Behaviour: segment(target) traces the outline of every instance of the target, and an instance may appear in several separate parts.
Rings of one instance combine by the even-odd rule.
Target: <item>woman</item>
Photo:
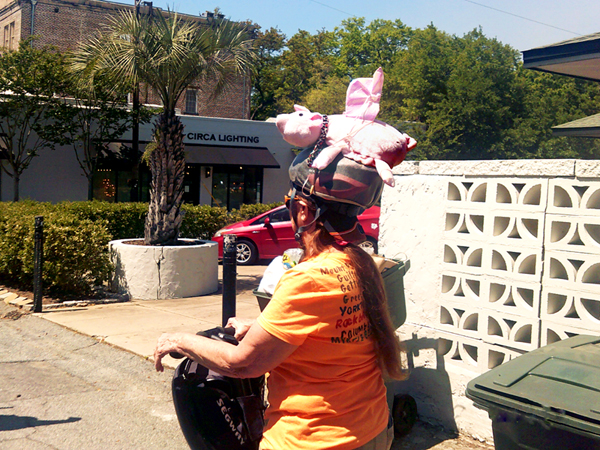
[[[301,153],[290,167],[292,186],[291,196],[286,198],[294,230],[304,254],[303,261],[282,276],[268,305],[256,321],[250,324],[231,318],[229,325],[234,326],[241,345],[235,346],[189,334],[167,334],[159,339],[155,353],[156,369],[162,371],[161,358],[167,353],[176,351],[224,375],[246,378],[259,376],[268,372],[269,406],[265,414],[265,426],[260,449],[389,449],[393,437],[382,374],[397,379],[404,378],[400,357],[400,346],[389,317],[382,279],[371,257],[352,242],[365,239],[356,217],[363,207],[369,207],[379,196],[382,188],[374,183],[355,183],[347,189],[334,190],[337,196],[319,191],[319,183],[310,181],[308,154]],[[339,157],[331,168],[333,178],[343,172],[341,179],[348,180],[344,164],[358,164]]]

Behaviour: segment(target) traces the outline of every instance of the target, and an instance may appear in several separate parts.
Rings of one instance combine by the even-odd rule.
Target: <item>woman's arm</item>
[[[155,366],[157,371],[163,371],[162,358],[170,352],[177,352],[220,374],[237,378],[251,378],[259,376],[276,367],[295,351],[297,346],[284,342],[265,331],[258,322],[255,322],[237,346],[224,342],[192,334],[182,333],[163,334],[158,340],[154,354]]]

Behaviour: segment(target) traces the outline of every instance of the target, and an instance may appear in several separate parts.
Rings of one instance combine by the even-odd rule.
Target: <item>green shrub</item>
[[[31,208],[34,213],[25,210],[22,205],[3,209],[0,220],[0,277],[4,282],[26,289],[33,285],[34,233],[34,216],[44,213],[44,234],[43,257],[44,263],[42,281],[45,292],[53,294],[67,294],[76,295],[91,294],[93,286],[106,282],[112,269],[109,259],[107,245],[110,235],[107,230],[107,222],[103,220],[92,221],[87,219],[82,219],[57,208],[35,206]]]
[[[200,205],[196,206],[183,204],[183,209],[184,215],[180,232],[180,237],[184,238],[209,239],[221,228],[230,223],[230,219],[226,209],[221,207],[213,207],[206,205]]]
[[[276,207],[281,205],[283,202],[274,202],[276,203],[264,204],[256,204],[242,205],[239,210],[232,210],[229,214],[229,220],[227,225],[237,222],[246,220],[256,216]]]
[[[93,286],[101,284],[108,280],[112,267],[109,260],[108,245],[109,240],[144,237],[144,223],[148,205],[144,203],[112,203],[96,201],[86,202],[63,202],[54,204],[26,200],[16,203],[0,202],[0,282],[24,289],[31,289],[33,281],[33,255],[34,217],[40,215],[44,217],[44,261],[43,284],[45,293],[82,295],[91,293]],[[218,207],[183,205],[184,216],[179,236],[186,238],[210,239],[219,229],[236,222],[248,219],[267,211],[282,203],[243,205],[240,209],[227,212],[225,208]]]
[[[148,204],[144,203],[111,203],[99,201],[87,201],[85,202],[63,202],[58,204],[57,207],[69,212],[82,219],[86,219],[92,221],[103,220],[107,222],[107,228],[112,240],[131,238],[142,238],[144,235],[144,224],[148,209]]]

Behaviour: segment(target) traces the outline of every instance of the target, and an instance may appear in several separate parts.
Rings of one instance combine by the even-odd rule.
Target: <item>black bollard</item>
[[[236,270],[237,244],[237,236],[233,234],[224,235],[223,246],[223,292],[222,315],[222,325],[225,326],[229,318],[236,316],[236,279],[237,275]]]
[[[42,281],[43,259],[43,216],[35,216],[34,235],[34,271],[33,276],[34,312],[42,312]]]

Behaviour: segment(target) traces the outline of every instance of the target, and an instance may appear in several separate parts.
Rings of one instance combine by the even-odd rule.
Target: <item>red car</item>
[[[223,257],[223,234],[237,234],[237,265],[252,265],[259,259],[272,259],[282,254],[286,249],[298,247],[292,227],[288,210],[283,205],[251,219],[230,225],[220,230],[213,236],[212,240],[218,243],[219,258]],[[358,217],[368,239],[360,246],[366,249],[372,249],[376,254],[379,229],[380,206],[373,206]]]

